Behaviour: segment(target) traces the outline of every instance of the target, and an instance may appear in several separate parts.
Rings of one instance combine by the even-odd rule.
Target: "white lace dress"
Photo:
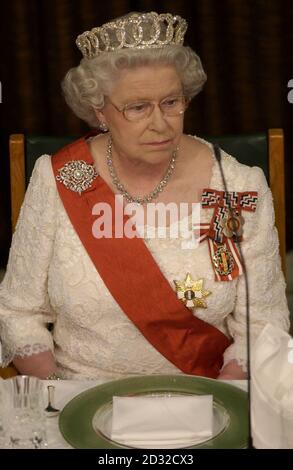
[[[132,375],[181,373],[178,369],[158,352],[146,339],[122,311],[107,289],[84,248],[67,215],[58,194],[49,156],[44,155],[37,160],[21,211],[12,243],[6,275],[0,287],[0,336],[2,344],[2,364],[7,365],[15,355],[24,357],[50,349],[54,352],[58,365],[58,371],[61,376],[69,379],[120,378]],[[242,212],[245,219],[244,239],[242,246],[248,273],[252,340],[257,336],[265,324],[269,322],[287,330],[289,326],[289,315],[285,294],[285,283],[281,272],[277,232],[275,228],[271,193],[262,170],[242,165],[234,158],[223,152],[223,166],[229,191],[258,191],[259,198],[256,212]],[[145,238],[146,244],[166,278],[174,290],[174,280],[183,280],[188,272],[196,279],[204,278],[204,288],[212,292],[207,298],[207,308],[198,308],[193,313],[222,331],[233,339],[233,344],[227,348],[224,357],[225,364],[234,358],[244,366],[246,358],[246,301],[243,275],[230,282],[215,282],[207,241],[202,242],[196,249],[181,249],[182,239]],[[218,163],[214,163],[210,188],[223,190]],[[201,223],[210,222],[214,209],[201,209]],[[46,327],[47,322],[54,322],[53,337]]]

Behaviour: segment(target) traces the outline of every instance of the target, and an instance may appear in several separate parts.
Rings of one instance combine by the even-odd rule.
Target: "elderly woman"
[[[13,239],[7,271],[0,293],[0,316],[3,363],[13,362],[20,372],[44,378],[58,376],[69,379],[98,378],[119,378],[131,375],[185,373],[225,379],[240,379],[246,377],[246,294],[242,255],[246,265],[249,287],[251,340],[255,339],[266,323],[270,322],[286,330],[289,326],[284,281],[281,271],[271,194],[262,171],[258,167],[249,168],[223,152],[214,152],[212,145],[196,137],[184,134],[184,113],[190,101],[201,89],[206,79],[199,57],[182,43],[187,26],[185,19],[168,14],[160,15],[153,13],[143,14],[132,13],[79,36],[76,42],[84,57],[79,66],[70,70],[62,83],[66,101],[75,113],[93,128],[100,129],[66,147],[53,156],[43,155],[37,161],[27,192]],[[184,207],[187,211],[174,218],[169,209]],[[163,227],[154,216],[150,224],[150,214],[165,216]],[[133,217],[129,217],[137,210],[141,217]],[[53,332],[46,327],[53,322]],[[220,164],[226,177],[223,181]]]

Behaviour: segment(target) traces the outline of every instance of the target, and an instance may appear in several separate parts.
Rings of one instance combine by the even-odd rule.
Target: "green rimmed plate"
[[[64,439],[75,448],[90,449],[132,448],[110,440],[110,425],[113,396],[170,394],[183,395],[200,395],[212,394],[214,403],[214,430],[212,438],[188,448],[212,448],[216,449],[227,448],[246,448],[248,439],[248,406],[247,393],[236,387],[216,380],[201,377],[181,376],[153,376],[134,377],[110,382],[92,388],[78,395],[67,404],[62,411],[59,418],[59,427]]]

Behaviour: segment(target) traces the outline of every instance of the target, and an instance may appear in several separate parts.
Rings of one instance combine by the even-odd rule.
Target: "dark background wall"
[[[283,127],[286,134],[287,223],[287,249],[293,249],[292,211],[293,207],[292,184],[292,170],[293,134],[292,129],[293,105],[288,102],[288,81],[293,78],[293,2],[289,0],[188,0],[142,0],[109,0],[105,2],[94,0],[9,0],[1,3],[0,58],[0,79],[2,86],[2,101],[0,111],[0,264],[5,265],[10,241],[8,135],[17,132],[63,135],[78,135],[87,131],[87,127],[72,115],[63,100],[60,89],[60,81],[70,67],[77,65],[81,56],[75,45],[75,38],[80,33],[129,11],[154,11],[176,13],[186,18],[189,24],[185,42],[195,49],[200,56],[208,76],[208,81],[202,93],[196,98],[187,114],[186,131],[195,134],[218,134],[262,131],[272,127]]]

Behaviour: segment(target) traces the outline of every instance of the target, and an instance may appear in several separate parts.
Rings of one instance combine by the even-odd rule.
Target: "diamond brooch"
[[[72,191],[79,193],[79,195],[91,187],[93,182],[98,175],[93,165],[87,163],[83,160],[74,160],[66,163],[63,167],[59,169],[59,175],[56,176],[56,180],[64,184],[64,186]]]

